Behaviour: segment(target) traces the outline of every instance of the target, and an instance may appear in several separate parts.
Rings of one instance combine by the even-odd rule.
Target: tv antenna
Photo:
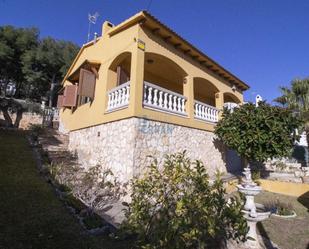
[[[89,12],[88,17],[88,31],[87,42],[91,41],[90,40],[91,25],[94,24],[96,24],[97,18],[99,17],[99,13],[97,12],[95,12],[92,16]]]

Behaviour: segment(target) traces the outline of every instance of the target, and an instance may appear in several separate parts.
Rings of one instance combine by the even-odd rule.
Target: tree
[[[258,107],[251,103],[245,104],[231,112],[224,110],[222,118],[218,123],[215,130],[215,134],[222,140],[225,145],[234,150],[240,155],[249,161],[263,162],[271,158],[289,156],[292,148],[296,140],[299,139],[295,131],[300,126],[300,121],[289,109],[269,105],[264,102],[260,102]]]
[[[12,26],[1,26],[0,31],[0,84],[3,84],[2,89],[6,89],[6,85],[10,82],[16,83],[16,92],[15,96],[19,98],[29,98],[39,100],[42,96],[50,95],[51,84],[59,84],[64,76],[73,59],[76,55],[80,47],[69,41],[56,40],[50,37],[39,39],[39,31],[35,28],[16,28]]]
[[[0,110],[2,111],[5,121],[5,126],[8,127],[13,127],[18,128],[21,120],[24,109],[22,105],[22,104],[11,98],[0,98]],[[16,118],[14,122],[14,123],[9,113],[16,113]]]
[[[128,206],[127,214],[127,220],[124,226],[124,231],[131,231],[137,234],[137,240],[138,248],[154,248],[158,249],[171,248],[177,249],[192,248],[219,248],[226,239],[231,238],[238,240],[244,240],[248,230],[246,222],[242,214],[242,204],[238,198],[233,197],[228,201],[225,197],[225,191],[222,181],[219,177],[211,184],[205,167],[201,161],[192,161],[186,157],[185,153],[176,153],[178,154],[167,155],[164,162],[162,170],[160,170],[156,160],[151,165],[145,175],[133,181],[132,188],[131,202]]]
[[[290,88],[286,87],[282,87],[280,88],[282,95],[274,100],[276,101],[276,102],[289,109],[294,112],[298,113],[302,120],[304,125],[304,130],[306,134],[307,143],[309,146],[309,78],[304,78],[306,79],[296,79],[291,82],[291,86]]]
[[[6,85],[10,82],[14,82],[15,84],[19,85],[23,84],[24,80],[24,75],[22,71],[21,58],[25,52],[32,49],[36,47],[38,42],[38,37],[39,33],[37,28],[16,28],[12,26],[1,26],[0,29],[0,83],[3,81],[4,85],[3,89],[6,89]],[[18,90],[17,93],[18,96]]]
[[[62,41],[58,41],[50,37],[48,37],[40,41],[36,49],[27,51],[24,55],[22,59],[22,63],[23,65],[22,70],[25,76],[25,78],[28,84],[28,90],[27,95],[31,98],[38,98],[43,95],[51,94],[49,91],[52,83],[55,84],[59,84],[64,76],[73,59],[76,55],[78,51],[78,47],[70,42]]]

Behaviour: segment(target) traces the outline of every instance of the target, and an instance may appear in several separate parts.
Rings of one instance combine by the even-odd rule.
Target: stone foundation
[[[192,159],[198,159],[204,162],[209,174],[213,176],[216,171],[226,172],[225,154],[225,150],[223,145],[215,140],[215,135],[211,132],[170,124],[139,118],[130,118],[127,119],[70,132],[69,137],[69,149],[73,152],[77,154],[80,163],[86,168],[99,164],[107,168],[111,169],[121,182],[125,182],[142,173],[145,167],[149,165],[152,159],[147,156],[152,156],[158,159],[159,163],[163,160],[165,154],[187,151],[187,155]]]

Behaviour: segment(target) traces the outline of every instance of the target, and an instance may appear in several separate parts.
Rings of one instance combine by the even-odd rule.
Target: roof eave
[[[111,29],[108,33],[109,36],[112,36],[138,23],[142,24],[149,20],[159,25],[161,29],[162,29],[178,40],[179,43],[183,43],[185,46],[190,48],[190,52],[194,52],[199,55],[198,58],[200,58],[199,62],[207,61],[207,65],[204,66],[216,74],[228,81],[232,84],[236,84],[241,87],[244,91],[250,88],[250,86],[241,80],[239,78],[223,67],[218,63],[205,54],[179,35],[146,11],[142,11],[123,22]]]

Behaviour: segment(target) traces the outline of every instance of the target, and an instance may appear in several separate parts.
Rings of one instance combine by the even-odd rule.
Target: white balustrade
[[[129,102],[130,90],[130,82],[126,82],[126,83],[120,85],[108,91],[108,100],[107,111],[111,111],[113,110],[122,108],[128,106]]]
[[[232,112],[233,112],[234,108],[238,107],[240,106],[236,103],[232,102],[227,102],[223,104],[224,108],[226,108]]]
[[[175,114],[186,115],[185,105],[186,101],[186,97],[177,93],[173,92],[169,90],[150,83],[148,82],[144,82],[144,95],[143,104],[144,106],[164,111],[175,113]]]
[[[202,120],[210,122],[216,122],[218,121],[218,117],[219,111],[218,109],[214,107],[198,101],[195,101],[194,103],[195,117]]]

